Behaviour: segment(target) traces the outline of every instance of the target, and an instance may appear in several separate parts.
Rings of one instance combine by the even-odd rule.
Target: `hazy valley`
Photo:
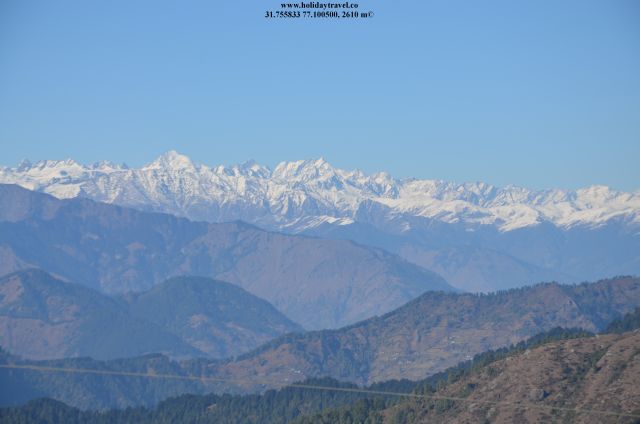
[[[289,318],[308,329],[334,328],[387,312],[428,290],[453,290],[441,276],[379,249],[359,245],[349,241],[329,240],[269,232],[241,222],[218,224],[195,222],[165,214],[147,213],[81,199],[62,200],[9,185],[0,185],[0,274],[35,267],[41,268],[55,276],[111,294],[148,290],[158,283],[174,276],[205,276],[236,284],[253,294],[268,301]]]

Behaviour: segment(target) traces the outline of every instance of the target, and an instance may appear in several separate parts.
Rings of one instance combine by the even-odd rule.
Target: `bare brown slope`
[[[591,284],[568,286],[545,284],[488,295],[454,294],[431,292],[382,317],[370,319],[344,329],[287,336],[276,340],[234,362],[228,362],[217,367],[215,375],[227,378],[262,379],[267,378],[284,384],[306,377],[330,376],[338,379],[365,384],[397,378],[420,379],[469,359],[481,352],[506,346],[557,326],[581,328],[592,331],[599,331],[612,320],[640,305],[640,278],[623,277]]]
[[[605,413],[640,414],[640,332],[636,331],[619,335],[609,335],[550,343],[520,354],[491,364],[435,393],[436,397],[463,399],[459,400],[441,399],[417,400],[395,406],[384,413],[387,423],[504,423],[543,423],[560,422],[583,423],[636,423],[638,418]]]

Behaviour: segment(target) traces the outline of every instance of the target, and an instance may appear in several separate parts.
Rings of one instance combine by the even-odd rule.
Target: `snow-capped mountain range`
[[[72,160],[56,161],[46,160],[32,164],[26,161],[15,167],[0,167],[0,183],[17,184],[28,189],[47,193],[59,198],[86,197],[95,200],[148,211],[165,212],[195,220],[218,222],[241,220],[269,230],[327,238],[344,239],[385,249],[413,263],[438,273],[454,286],[468,291],[490,291],[550,280],[576,282],[626,274],[640,274],[640,191],[631,193],[616,191],[604,186],[593,186],[577,190],[533,190],[512,186],[502,188],[482,183],[459,184],[436,180],[398,179],[384,172],[369,175],[335,168],[322,159],[279,163],[274,169],[253,162],[227,167],[198,164],[173,150],[143,167],[136,169],[107,162],[84,166]]]
[[[0,183],[13,183],[32,190],[45,192],[59,198],[86,197],[99,201],[149,210],[166,212],[195,219],[216,222],[240,219],[268,228],[300,233],[325,223],[337,225],[354,223],[374,208],[382,215],[375,219],[394,220],[405,217],[463,225],[470,228],[489,225],[506,232],[547,222],[562,228],[577,226],[598,226],[616,217],[632,225],[640,223],[640,191],[630,193],[613,190],[605,186],[593,186],[577,190],[554,189],[537,191],[515,186],[497,187],[480,182],[459,184],[437,180],[397,179],[385,172],[367,175],[358,170],[350,171],[334,168],[323,159],[282,162],[274,170],[251,161],[230,167],[196,164],[186,156],[171,150],[142,168],[134,169],[108,162],[101,162],[87,166],[69,159],[61,161],[45,160],[32,164],[25,160],[16,167],[0,167]],[[405,226],[400,230],[409,229],[412,224],[407,221],[397,224]]]

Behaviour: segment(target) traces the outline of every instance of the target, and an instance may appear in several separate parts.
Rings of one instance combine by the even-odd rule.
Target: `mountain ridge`
[[[149,290],[116,297],[107,296],[85,286],[59,280],[39,269],[29,269],[0,277],[0,345],[14,354],[33,359],[48,359],[66,357],[89,356],[100,359],[110,359],[160,352],[175,358],[204,357],[220,359],[246,352],[273,338],[289,332],[303,331],[301,327],[291,321],[267,302],[230,283],[199,277],[175,277],[159,284]]]
[[[392,309],[428,290],[455,290],[438,275],[383,250],[344,240],[331,240],[266,231],[238,221],[218,224],[192,221],[166,214],[145,212],[81,198],[61,199],[14,185],[0,185],[0,273],[8,273],[26,267],[40,267],[56,275],[110,294],[146,290],[172,276],[189,275],[209,277],[232,283],[269,302],[288,317],[308,329],[339,327]]]
[[[548,221],[562,228],[578,225],[596,226],[614,218],[621,218],[640,225],[640,191],[626,193],[598,185],[576,190],[531,190],[516,186],[498,187],[481,182],[456,184],[441,180],[397,179],[385,172],[366,175],[359,170],[349,171],[333,167],[323,159],[282,162],[273,169],[251,161],[227,167],[196,164],[189,157],[170,150],[148,164],[137,169],[105,162],[87,166],[71,160],[26,162],[16,167],[0,167],[0,182],[18,184],[27,188],[46,192],[60,198],[82,196],[105,202],[167,212],[196,219],[218,222],[229,220],[229,206],[245,211],[243,219],[270,228],[299,226],[299,221],[309,216],[326,219],[354,220],[361,204],[371,201],[391,209],[392,213],[433,219],[450,223],[463,222],[469,225],[496,225],[504,232]],[[265,205],[269,215],[264,214]]]
[[[633,277],[619,277],[592,283],[569,285],[547,283],[490,294],[428,292],[389,313],[336,330],[327,330],[283,336],[239,357],[235,363],[230,363],[221,368],[221,372],[234,374],[240,372],[243,378],[251,378],[250,369],[261,375],[273,374],[278,380],[295,379],[297,368],[307,377],[329,376],[337,379],[364,384],[399,378],[419,379],[471,358],[478,353],[518,342],[537,333],[559,326],[580,328],[589,331],[597,331],[604,328],[607,323],[632,310],[640,303],[640,279]],[[290,370],[280,367],[281,363],[296,364]]]
[[[0,340],[3,347],[29,358],[42,359],[48,358],[91,355],[101,359],[138,355],[151,351],[169,352],[177,356],[201,355],[202,353],[160,327],[132,317],[123,304],[116,299],[105,296],[87,287],[55,279],[41,269],[30,269],[10,274],[0,278]]]

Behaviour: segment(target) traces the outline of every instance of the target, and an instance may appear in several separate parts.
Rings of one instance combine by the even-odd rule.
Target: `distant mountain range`
[[[231,284],[204,278],[177,277],[157,285],[147,292],[129,294],[121,298],[109,297],[86,287],[61,281],[40,270],[24,270],[0,278],[0,347],[25,358],[40,359],[87,356],[99,359],[120,358],[160,352],[177,358],[196,357],[224,358],[246,352],[282,334],[302,330],[268,303]]]
[[[253,294],[268,301],[288,317],[308,329],[335,328],[390,311],[428,290],[454,290],[440,276],[380,249],[362,246],[349,241],[329,240],[268,232],[240,222],[220,224],[195,222],[165,214],[143,212],[84,199],[58,199],[48,195],[27,190],[15,185],[0,185],[0,275],[35,267],[45,270],[58,278],[84,285],[108,294],[146,291],[170,277],[188,275],[209,277],[236,284]],[[151,294],[138,300],[144,303]]]
[[[14,168],[0,167],[0,183],[12,183],[61,198],[84,197],[148,211],[165,212],[209,222],[242,220],[270,230],[352,240],[386,249],[424,267],[438,272],[456,287],[473,291],[490,291],[553,279],[567,282],[601,278],[613,275],[640,273],[640,192],[625,193],[602,186],[594,186],[578,190],[532,190],[511,186],[501,188],[482,183],[457,184],[436,180],[397,179],[384,172],[371,175],[334,168],[323,159],[280,163],[274,170],[253,162],[230,167],[210,167],[192,162],[189,158],[171,151],[138,170],[103,162],[87,167],[71,160],[24,162]]]
[[[328,330],[283,336],[235,359],[172,361],[160,354],[112,361],[99,361],[83,358],[35,362],[0,354],[0,363],[52,367],[94,369],[107,371],[167,374],[198,377],[193,380],[164,380],[160,383],[139,377],[61,373],[43,373],[30,370],[0,370],[0,376],[22,390],[30,398],[48,396],[82,408],[122,407],[138,404],[150,405],[169,396],[185,393],[245,393],[280,387],[311,377],[332,377],[339,380],[365,384],[397,378],[421,379],[473,358],[476,354],[522,341],[533,335],[559,326],[581,328],[592,331],[602,330],[612,321],[633,310],[640,302],[640,278],[619,278],[595,283],[570,286],[546,284],[489,295],[482,295],[429,292],[391,313],[337,330]]]
[[[603,186],[595,186],[579,190],[549,190],[535,191],[513,186],[499,188],[483,183],[455,184],[437,180],[396,179],[384,172],[368,176],[359,171],[347,171],[335,168],[322,159],[280,163],[274,170],[253,162],[230,167],[195,164],[190,158],[171,150],[142,168],[132,169],[107,162],[86,166],[69,159],[62,161],[45,160],[32,164],[26,161],[14,168],[0,167],[0,182],[18,184],[33,190],[43,191],[60,198],[86,197],[105,202],[161,211],[208,221],[226,221],[238,219],[283,227],[294,226],[299,230],[339,219],[341,224],[347,224],[358,218],[358,213],[370,203],[386,207],[391,214],[429,218],[448,223],[464,222],[470,225],[495,225],[503,232],[547,222],[564,228],[579,225],[596,226],[616,217],[640,224],[640,193],[627,193],[615,191]]]

